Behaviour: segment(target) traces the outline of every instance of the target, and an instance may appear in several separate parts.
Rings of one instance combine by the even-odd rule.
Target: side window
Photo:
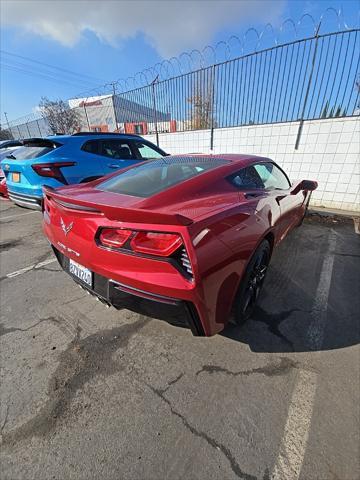
[[[109,157],[115,159],[120,159],[124,160],[129,159],[135,159],[130,148],[129,144],[123,141],[115,139],[110,139],[101,141],[100,150],[99,154],[103,156]]]
[[[85,142],[81,148],[81,150],[85,151],[85,152],[94,154],[98,154],[99,150],[99,141],[97,140],[93,140]]]
[[[163,155],[158,151],[157,150],[146,143],[139,142],[135,142],[135,145],[138,150],[140,158],[147,159],[161,158]]]
[[[252,189],[264,189],[264,185],[261,179],[254,166],[250,166],[242,169],[230,178],[231,183],[236,187],[243,190]]]
[[[253,166],[260,177],[264,185],[265,189],[269,190],[278,189],[285,190],[290,188],[290,184],[286,176],[275,164],[271,163],[264,163],[258,164]]]

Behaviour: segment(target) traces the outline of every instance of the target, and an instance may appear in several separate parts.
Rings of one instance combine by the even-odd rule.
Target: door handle
[[[262,193],[258,192],[248,192],[244,194],[245,198],[255,198],[263,195]]]
[[[117,164],[108,164],[108,167],[111,168],[120,168],[121,166]]]

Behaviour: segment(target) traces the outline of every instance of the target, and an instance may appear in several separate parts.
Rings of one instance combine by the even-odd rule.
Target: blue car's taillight
[[[69,167],[77,164],[74,162],[55,162],[53,163],[47,163],[33,164],[32,167],[35,172],[39,175],[45,177],[49,177],[54,178],[63,183],[66,183],[65,179],[61,171],[61,167]]]

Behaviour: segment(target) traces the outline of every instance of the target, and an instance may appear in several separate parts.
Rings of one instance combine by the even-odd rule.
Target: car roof
[[[231,154],[227,153],[221,154],[205,154],[195,153],[197,154],[179,155],[170,155],[166,157],[166,161],[187,161],[191,162],[192,159],[196,160],[201,159],[205,161],[211,160],[215,162],[219,159],[219,166],[223,166],[224,161],[228,164],[230,169],[233,169],[234,164],[239,164],[239,166],[246,166],[255,162],[256,161],[269,161],[269,158],[255,155],[245,154]]]
[[[94,132],[81,132],[76,134],[70,135],[50,135],[45,138],[61,143],[66,143],[74,141],[74,142],[90,140],[107,139],[113,138],[126,139],[139,139],[144,140],[141,136],[129,134],[108,133]]]

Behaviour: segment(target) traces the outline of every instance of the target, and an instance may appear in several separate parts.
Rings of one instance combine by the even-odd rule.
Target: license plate
[[[90,270],[74,261],[71,258],[69,261],[69,272],[74,276],[92,288],[92,273]]]
[[[18,183],[20,182],[20,173],[16,172],[13,172],[12,175],[12,181]]]

